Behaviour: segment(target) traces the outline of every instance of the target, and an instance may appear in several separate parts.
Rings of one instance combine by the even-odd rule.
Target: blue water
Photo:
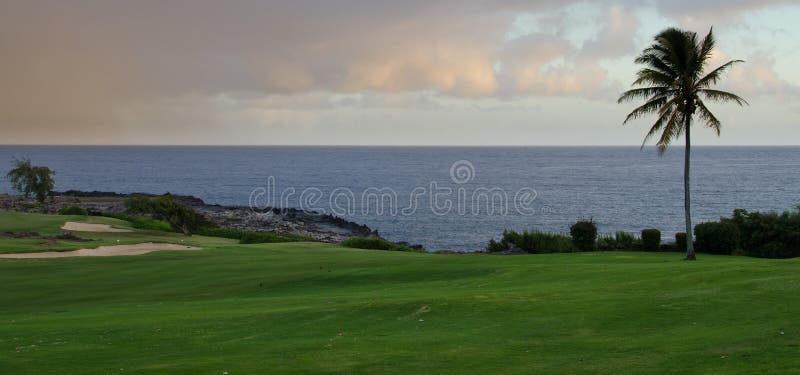
[[[12,156],[27,157],[56,171],[57,190],[75,189],[125,192],[172,193],[194,195],[210,203],[229,205],[249,205],[253,191],[266,192],[270,175],[274,177],[275,201],[266,202],[267,194],[255,195],[255,204],[279,205],[281,193],[292,187],[295,192],[283,205],[334,211],[329,198],[335,191],[339,208],[346,208],[347,196],[338,193],[352,192],[354,212],[335,210],[350,219],[376,229],[388,239],[422,244],[429,249],[475,250],[483,247],[490,238],[498,236],[504,229],[534,229],[563,232],[578,218],[593,218],[602,233],[620,230],[636,232],[646,227],[660,228],[667,239],[683,229],[683,149],[675,146],[660,158],[654,149],[641,150],[637,147],[521,147],[493,148],[385,147],[128,147],[0,146],[1,174],[8,172]],[[715,219],[739,207],[754,210],[789,210],[800,203],[800,147],[694,147],[693,152],[693,214],[696,222]],[[477,193],[478,205],[472,202],[473,194],[483,188],[506,193],[508,201],[497,204],[493,213]],[[450,199],[451,211],[430,208],[431,181],[440,189],[452,189],[449,196],[438,195],[440,208]],[[377,200],[362,194],[372,187],[397,194],[397,199],[384,197],[383,212],[379,214]],[[472,174],[451,176],[451,166],[462,159],[473,164]],[[516,191],[535,192],[535,199],[517,207],[512,203]],[[322,194],[319,200],[307,199],[302,204],[299,194],[308,188],[306,195]],[[0,192],[11,192],[8,181],[0,182]],[[415,188],[426,190],[414,200],[410,197]],[[413,201],[420,205],[411,211]],[[459,201],[459,190],[465,198]]]

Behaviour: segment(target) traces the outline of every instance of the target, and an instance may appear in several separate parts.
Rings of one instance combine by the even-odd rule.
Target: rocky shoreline
[[[268,231],[283,235],[290,234],[308,237],[321,242],[338,243],[350,237],[378,237],[378,232],[365,225],[358,224],[336,216],[290,208],[286,209],[276,208],[256,209],[240,206],[225,206],[208,204],[199,198],[191,196],[172,195],[177,201],[192,208],[219,227],[251,231]],[[84,208],[92,214],[111,214],[122,213],[126,210],[125,199],[134,196],[157,196],[152,194],[137,193],[127,194],[94,191],[90,192],[70,190],[63,192],[54,192],[52,199],[41,205],[35,201],[19,195],[0,194],[0,209],[28,212],[49,213],[57,213],[59,209],[72,206]]]

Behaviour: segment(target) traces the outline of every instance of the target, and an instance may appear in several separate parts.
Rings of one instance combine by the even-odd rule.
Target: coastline
[[[171,195],[180,203],[190,207],[220,227],[240,230],[273,232],[279,235],[293,234],[308,237],[320,242],[331,243],[339,243],[348,238],[355,237],[379,237],[378,232],[366,226],[336,216],[291,208],[277,208],[253,209],[243,206],[225,206],[205,203],[201,198],[182,195]],[[137,193],[125,194],[113,192],[67,190],[63,192],[54,192],[51,200],[41,205],[30,199],[20,195],[0,194],[0,209],[24,212],[56,214],[59,209],[74,206],[84,208],[92,215],[115,214],[126,212],[125,199],[135,196],[155,197],[159,195],[146,193]]]

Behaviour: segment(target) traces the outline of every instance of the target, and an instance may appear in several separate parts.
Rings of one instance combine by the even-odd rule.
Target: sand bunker
[[[75,222],[71,222],[67,221],[61,228],[61,229],[73,231],[94,232],[132,232],[131,230],[125,229],[112,228],[110,225],[104,224],[94,224]]]
[[[166,250],[182,251],[191,250],[199,250],[201,248],[182,245],[163,243],[155,243],[150,242],[145,243],[126,245],[102,246],[92,249],[81,249],[73,251],[55,252],[22,253],[6,254],[0,254],[0,258],[24,259],[43,258],[84,257],[109,256],[118,256],[139,255],[155,251]]]

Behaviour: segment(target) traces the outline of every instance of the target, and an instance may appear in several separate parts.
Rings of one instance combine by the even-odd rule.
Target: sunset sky
[[[631,61],[659,30],[673,25],[706,34],[713,24],[718,43],[714,66],[734,57],[748,61],[731,72],[722,86],[750,100],[749,108],[717,103],[712,108],[724,124],[721,139],[704,128],[694,133],[699,144],[726,145],[800,144],[800,5],[795,1],[481,1],[60,1],[1,1],[0,12],[0,144],[111,144],[382,145],[639,145],[651,119],[622,126],[622,121],[634,104],[616,105],[616,97],[632,83],[636,67]]]

